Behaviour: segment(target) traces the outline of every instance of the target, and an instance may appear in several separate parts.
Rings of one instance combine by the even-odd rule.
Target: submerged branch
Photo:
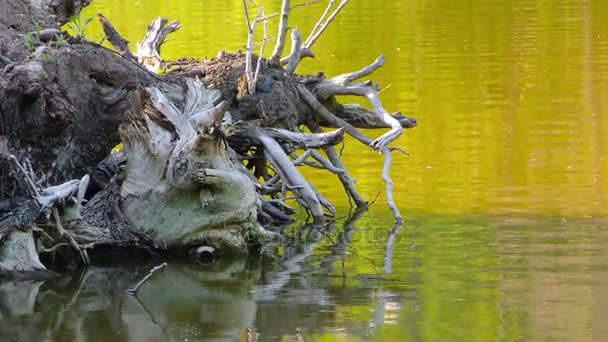
[[[383,168],[382,180],[386,183],[387,201],[390,208],[397,223],[402,223],[403,219],[401,214],[395,203],[393,193],[393,186],[394,184],[392,179],[390,176],[390,172],[392,161],[392,157],[391,153],[389,149],[385,147],[381,151],[384,156],[385,160]]]
[[[147,275],[140,281],[138,282],[134,288],[128,289],[126,291],[128,294],[133,296],[136,295],[140,287],[148,281],[153,275],[159,271],[160,271],[167,267],[167,263],[163,263],[151,269]]]

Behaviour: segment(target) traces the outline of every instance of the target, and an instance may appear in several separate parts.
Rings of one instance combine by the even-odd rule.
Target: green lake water
[[[48,281],[0,282],[0,340],[159,341],[223,340],[228,341],[511,341],[608,341],[608,214],[608,2],[603,0],[549,1],[515,0],[413,0],[391,1],[353,0],[315,45],[316,59],[305,59],[298,70],[301,74],[321,71],[330,76],[359,69],[384,52],[389,62],[372,77],[387,88],[380,93],[386,109],[418,118],[419,126],[407,132],[395,143],[409,151],[411,156],[395,155],[392,175],[395,182],[395,198],[407,222],[395,228],[382,193],[367,214],[347,220],[342,219],[326,231],[290,231],[291,243],[280,248],[280,260],[232,260],[206,267],[171,264],[145,284],[136,298],[125,294],[153,265],[92,268],[73,276]],[[159,15],[179,20],[183,26],[162,49],[164,58],[215,56],[219,50],[242,50],[247,35],[241,0],[142,1],[96,0],[82,15],[87,18],[101,12],[133,43],[142,37],[148,22]],[[365,198],[372,199],[385,188],[381,179],[382,157],[356,141],[347,140],[343,158]],[[346,212],[349,204],[337,179],[330,174],[302,169],[320,190]],[[295,9],[289,23],[307,35],[325,7],[323,3]],[[279,11],[280,1],[263,1],[267,14]],[[102,33],[97,21],[86,32],[93,41]]]

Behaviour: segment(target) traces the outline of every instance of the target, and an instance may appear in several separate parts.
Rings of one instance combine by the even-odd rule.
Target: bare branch
[[[379,151],[400,136],[403,132],[403,128],[400,122],[386,111],[378,95],[376,88],[368,83],[352,83],[353,80],[366,76],[381,67],[385,62],[386,58],[382,55],[371,64],[358,71],[337,76],[329,80],[319,82],[315,87],[319,96],[324,99],[337,95],[353,95],[366,97],[369,101],[379,119],[386,124],[391,127],[391,130],[369,144],[372,149]]]
[[[321,0],[312,0],[310,1],[309,1],[297,4],[292,6],[290,9],[294,9],[298,7],[306,6],[317,3],[323,1]]]
[[[65,237],[68,241],[74,250],[74,251],[79,257],[83,265],[90,265],[90,260],[87,253],[85,249],[80,247],[77,243],[74,238],[70,233],[66,232],[62,225],[60,215],[58,210],[56,206],[52,206],[52,214],[54,218],[55,222],[55,226],[60,237]]]
[[[321,155],[318,151],[312,150],[311,156],[317,161],[326,169],[331,172],[338,175],[345,174],[346,170],[342,168],[338,168],[333,165],[328,159]]]
[[[309,42],[314,35],[318,30],[328,15],[335,2],[335,0],[330,0],[325,10],[317,22],[314,26],[307,39],[304,45],[307,46]]]
[[[315,95],[310,92],[303,84],[297,84],[296,86],[300,94],[304,100],[320,118],[327,122],[329,122],[335,127],[343,127],[349,135],[367,145],[372,144],[372,139],[366,136],[353,126],[347,122],[337,117],[322,104],[318,100]]]
[[[34,175],[30,172],[26,171],[26,170],[19,162],[17,158],[13,155],[9,155],[9,159],[12,160],[16,167],[16,168],[20,170],[26,182],[29,186],[29,190],[33,193],[32,194],[35,198],[39,198],[40,197],[40,193],[38,187],[35,182],[34,177]]]
[[[388,204],[394,216],[397,223],[403,223],[403,218],[400,212],[395,203],[393,193],[393,182],[390,176],[390,172],[392,160],[392,156],[390,150],[384,146],[381,151],[385,158],[385,163],[384,163],[382,179],[386,183],[387,199]]]
[[[270,128],[264,128],[263,130],[273,138],[283,145],[291,145],[303,149],[317,148],[335,145],[343,141],[345,130],[342,128],[332,132],[307,134],[298,132],[294,132],[282,129]]]
[[[249,12],[247,2],[247,0],[243,0],[243,3],[245,15],[247,27],[249,32],[251,31],[251,24],[249,16]]]
[[[328,156],[329,160],[334,167],[339,170],[345,171],[337,174],[347,194],[355,203],[356,207],[366,207],[367,203],[357,190],[355,185],[355,181],[349,173],[346,167],[343,163],[341,159],[334,146],[329,146],[325,148],[325,152]],[[309,124],[308,126],[312,132],[322,132],[321,127],[317,124]]]
[[[259,10],[253,22],[250,21],[248,9],[247,0],[243,0],[244,7],[248,30],[247,53],[246,58],[245,73],[247,78],[248,84],[248,90],[250,95],[255,94],[256,89],[256,85],[254,82],[255,76],[252,67],[253,50],[255,30],[256,26],[259,21],[263,16],[263,7]]]
[[[334,11],[327,19],[323,24],[320,24],[321,20],[315,25],[311,34],[304,44],[304,48],[305,47],[310,49],[316,41],[327,28],[331,22],[335,19],[341,10],[348,4],[349,0],[343,0]],[[334,1],[332,0],[321,18],[322,20],[328,14],[326,14],[333,4]]]
[[[304,153],[293,160],[293,164],[296,166],[298,166],[305,162],[306,160],[311,154],[314,150],[312,149],[308,149]],[[267,182],[265,183],[271,183],[271,182],[272,179]]]
[[[97,14],[107,39],[114,47],[119,54],[133,61],[137,61],[137,57],[133,55],[128,46],[129,41],[123,38],[118,32],[107,18],[100,13]]]
[[[291,191],[298,196],[298,200],[309,209],[310,209],[313,215],[315,223],[324,223],[324,216],[319,199],[316,193],[302,175],[285,154],[279,144],[272,138],[264,134],[257,134],[257,138],[264,147],[264,153],[267,159],[275,168],[283,180],[289,187]]]
[[[301,49],[300,55],[300,59],[306,58],[307,57],[311,58],[315,58],[315,56],[313,52],[309,48],[303,47]],[[281,58],[280,63],[282,65],[284,65],[288,63],[290,58],[290,56],[286,56],[286,57]]]
[[[272,14],[260,17],[259,20],[260,21],[266,21],[275,17],[278,16],[278,13],[274,13]]]
[[[268,216],[268,220],[272,222],[277,221],[290,223],[296,221],[284,213],[277,207],[281,205],[286,206],[282,201],[271,201],[267,200],[264,196],[260,195],[259,194],[258,198],[261,203],[261,213]]]
[[[181,26],[178,21],[174,21],[167,25],[169,19],[158,17],[148,26],[147,33],[142,42],[137,44],[138,53],[137,53],[138,61],[149,70],[155,72],[161,67],[164,61],[160,56],[160,51],[161,47],[165,42],[166,37],[171,33],[179,29]]]
[[[280,20],[277,37],[277,41],[273,52],[270,58],[271,61],[278,62],[282,55],[284,48],[286,38],[288,29],[288,19],[290,7],[290,0],[283,0]]]
[[[316,224],[320,224],[324,222],[324,212],[319,198],[311,185],[306,180],[286,154],[281,145],[264,131],[250,124],[243,123],[240,125],[233,126],[235,130],[231,134],[242,138],[250,139],[263,147],[264,156],[273,167],[282,180],[284,185],[297,196],[299,203],[311,211]]]
[[[347,132],[357,139],[366,144],[370,144],[372,140],[360,132],[355,128],[334,115],[316,99],[312,93],[306,89],[303,85],[299,85],[298,90],[304,99],[318,115],[322,116],[325,120],[332,121],[336,123],[340,123],[340,126],[345,128]],[[393,182],[389,175],[392,161],[391,151],[397,148],[384,147],[380,150],[385,158],[383,173],[383,179],[387,185],[387,200],[397,222],[402,222],[402,217],[394,202],[393,193]],[[339,176],[347,192],[355,201],[357,207],[364,207],[368,205],[358,193],[350,176],[346,173]],[[326,149],[327,154],[334,166],[346,170],[334,148],[331,146]],[[312,132],[317,132],[321,131],[320,127],[312,125],[308,125]]]
[[[383,179],[387,184],[387,196],[389,204],[397,221],[402,221],[401,215],[394,202],[392,190],[393,185],[392,180],[389,175],[392,159],[390,152],[393,148],[383,146],[378,148],[379,144],[374,146],[374,142],[351,125],[345,121],[337,117],[318,101],[314,95],[303,85],[297,85],[298,90],[305,102],[321,117],[326,121],[331,122],[338,127],[344,127],[349,134],[364,143],[380,150],[385,155],[385,161],[383,175]],[[341,179],[346,190],[355,200],[358,206],[364,206],[365,202],[356,192],[353,182],[345,176]],[[342,168],[341,161],[335,152],[335,148],[332,153],[331,146],[327,151],[328,155],[334,166]],[[373,90],[376,98],[378,97],[373,88],[368,87],[365,94],[369,98],[369,91]],[[380,100],[372,98],[369,100],[374,103]],[[403,130],[397,120],[391,117],[399,125],[399,129]],[[311,126],[313,132],[318,130]],[[386,112],[380,104],[380,109]],[[358,198],[355,197],[351,194],[357,194]],[[387,112],[386,116],[390,116]]]
[[[336,76],[331,79],[331,81],[338,85],[345,85],[363,77],[369,75],[374,72],[385,64],[386,60],[385,55],[380,55],[373,63],[367,66],[360,70],[353,72]]]
[[[381,150],[381,148],[398,138],[402,134],[403,130],[400,122],[388,113],[383,106],[375,89],[371,87],[357,84],[337,85],[330,81],[325,81],[318,84],[316,88],[319,95],[323,98],[327,98],[336,95],[354,95],[366,97],[370,102],[379,118],[392,128],[391,130],[369,144],[374,150]]]
[[[59,247],[71,247],[70,243],[60,242],[48,248],[45,247],[41,245],[40,247],[39,245],[39,252],[42,253],[52,253],[56,251]]]
[[[392,128],[385,121],[378,117],[378,115],[373,111],[364,107],[359,104],[345,104],[340,110],[336,111],[336,115],[358,128],[368,129],[387,128]],[[403,128],[414,128],[417,124],[417,120],[414,118],[404,116],[399,112],[395,112],[390,115],[397,120]],[[325,127],[334,127],[328,123],[322,121],[320,124]]]
[[[255,72],[253,80],[253,86],[255,87],[257,84],[262,63],[264,51],[265,49],[266,43],[268,40],[268,21],[264,19],[264,33],[263,40],[261,44],[260,52],[258,58]]]
[[[308,160],[305,160],[303,163],[304,165],[318,169],[325,170],[327,170],[327,168],[326,168],[318,162],[316,160],[312,161]]]
[[[288,59],[286,70],[289,74],[293,73],[297,67],[301,59],[302,39],[301,34],[297,28],[292,31],[292,46],[290,55]]]

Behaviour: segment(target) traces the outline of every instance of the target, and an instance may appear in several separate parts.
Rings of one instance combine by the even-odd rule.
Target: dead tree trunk
[[[290,4],[284,0],[276,45],[269,61],[262,56],[268,39],[268,21],[277,16],[258,8],[255,19],[249,19],[249,2],[243,1],[249,33],[246,53],[224,53],[208,61],[182,59],[166,63],[160,56],[160,48],[168,34],[180,28],[179,22],[159,18],[152,22],[144,39],[133,53],[127,42],[105,17],[98,15],[108,39],[116,48],[115,53],[81,37],[70,37],[50,22],[26,45],[23,37],[35,28],[24,24],[17,29],[0,20],[0,142],[0,272],[45,270],[38,255],[57,255],[86,264],[120,248],[163,256],[175,252],[197,257],[198,251],[214,250],[223,253],[241,253],[261,244],[267,233],[259,223],[270,226],[289,221],[289,216],[297,211],[288,204],[291,198],[301,205],[317,227],[336,214],[336,208],[297,169],[304,165],[328,170],[339,178],[355,206],[364,208],[367,204],[334,147],[346,133],[385,156],[383,178],[387,184],[388,201],[398,222],[402,218],[392,198],[392,181],[389,176],[392,151],[403,149],[389,146],[406,128],[414,127],[417,122],[398,113],[389,114],[380,101],[377,84],[356,81],[373,73],[386,62],[383,56],[361,70],[326,79],[322,76],[302,76],[295,73],[301,58],[314,57],[312,46],[349,1],[344,0],[335,8],[332,0],[306,41],[297,30],[293,30],[291,54],[282,57],[288,30]],[[336,95],[359,95],[369,99],[372,109],[337,103]],[[387,128],[391,129],[375,141],[363,134],[358,128]],[[262,21],[264,31],[259,56],[254,55],[256,25]],[[106,157],[111,148],[121,141],[124,148]],[[87,5],[85,1],[73,3],[72,10]],[[325,134],[320,126],[339,128]],[[40,5],[39,11],[49,11],[48,5]],[[303,126],[310,128],[311,134],[301,132]],[[57,44],[58,35],[68,43]],[[8,4],[0,0],[0,9]],[[161,68],[164,76],[155,74]]]

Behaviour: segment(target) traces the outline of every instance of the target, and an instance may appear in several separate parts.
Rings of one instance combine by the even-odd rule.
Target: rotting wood
[[[171,33],[179,29],[181,26],[178,21],[173,21],[169,24],[167,19],[160,17],[152,22],[148,27],[147,33],[142,42],[137,44],[137,53],[138,61],[147,68],[152,71],[155,72],[162,66],[163,60],[160,56],[160,51],[161,47],[165,42],[166,37]]]

